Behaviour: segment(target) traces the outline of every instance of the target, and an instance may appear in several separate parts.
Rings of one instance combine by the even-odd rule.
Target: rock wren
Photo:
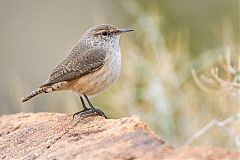
[[[93,27],[86,31],[82,36],[78,42],[70,51],[67,57],[59,64],[53,69],[48,80],[42,85],[31,93],[29,96],[22,98],[22,102],[28,101],[29,99],[42,93],[47,93],[55,91],[60,91],[67,90],[75,92],[79,94],[80,98],[83,108],[83,110],[74,114],[74,116],[78,114],[93,113],[95,112],[102,116],[107,117],[101,110],[94,108],[89,99],[88,96],[93,96],[103,91],[111,85],[119,77],[121,66],[121,55],[119,43],[120,39],[120,34],[132,31],[134,30],[130,29],[118,29],[112,25],[106,24],[102,24]],[[86,99],[90,107],[91,108],[86,107],[83,97]]]

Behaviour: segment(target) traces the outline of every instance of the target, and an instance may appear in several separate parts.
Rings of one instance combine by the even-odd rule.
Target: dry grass
[[[239,145],[239,141],[235,140],[235,145],[232,139],[238,139],[240,134],[234,131],[234,135],[228,125],[233,123],[239,125],[240,102],[239,97],[240,92],[239,81],[239,72],[240,67],[239,58],[238,40],[239,14],[235,12],[235,1],[198,1],[197,7],[193,1],[185,1],[180,4],[172,0],[152,1],[126,1],[118,2],[125,10],[129,20],[128,26],[134,28],[135,32],[123,36],[121,41],[122,51],[122,73],[119,81],[111,88],[102,95],[93,99],[93,103],[96,104],[109,115],[113,118],[117,118],[134,114],[140,116],[151,125],[151,126],[162,138],[171,144],[177,146],[183,146],[185,143],[193,145],[213,145],[236,149]],[[12,102],[4,113],[12,113],[22,111],[48,111],[72,113],[81,108],[78,97],[67,93],[56,94],[48,94],[48,96],[41,96],[26,104],[14,103],[20,98],[36,86],[21,79],[24,76],[13,73],[10,77],[9,86],[10,93],[7,95],[11,98]],[[198,130],[207,124],[209,124],[200,131]],[[225,128],[228,134],[232,134],[230,137],[225,133]],[[210,128],[215,125],[221,128]],[[17,106],[12,109],[11,106]]]

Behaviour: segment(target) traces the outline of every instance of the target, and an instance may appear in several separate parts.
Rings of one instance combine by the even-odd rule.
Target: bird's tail
[[[41,87],[33,91],[29,96],[25,97],[24,97],[20,100],[23,102],[27,101],[36,96],[42,93],[47,93],[47,89],[50,87],[45,86],[47,87]]]

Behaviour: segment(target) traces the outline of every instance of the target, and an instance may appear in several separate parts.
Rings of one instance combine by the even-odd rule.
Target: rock
[[[227,151],[210,147],[206,148],[188,148],[175,150],[175,149],[157,137],[157,135],[141,120],[135,116],[118,119],[104,119],[103,117],[97,116],[81,117],[77,116],[73,119],[72,115],[52,113],[18,113],[20,114],[8,115],[4,115],[0,117],[0,159],[48,159],[81,159],[85,160],[90,159],[104,160],[119,159],[123,160],[146,159],[157,160],[162,159],[166,160],[183,159],[191,159],[195,160],[206,159],[221,159],[236,160],[240,156],[239,153],[231,151]]]

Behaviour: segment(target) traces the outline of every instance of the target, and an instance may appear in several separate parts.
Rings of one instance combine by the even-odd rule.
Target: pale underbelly
[[[89,96],[93,96],[102,92],[109,87],[118,79],[120,72],[120,64],[115,65],[107,64],[109,65],[105,65],[100,69],[92,73],[90,73],[84,76],[77,80],[73,80],[76,81],[71,85],[70,90],[71,90],[78,93],[79,94],[84,94]]]

